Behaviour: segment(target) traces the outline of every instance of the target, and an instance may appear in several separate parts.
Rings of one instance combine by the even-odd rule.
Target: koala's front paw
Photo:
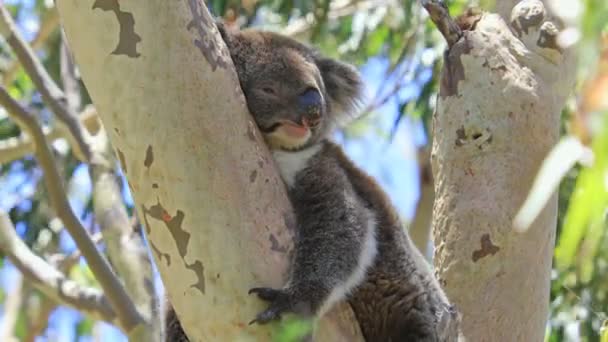
[[[249,324],[257,323],[260,324],[265,324],[271,321],[280,319],[282,314],[286,312],[292,311],[292,303],[289,295],[286,291],[269,288],[259,287],[261,288],[253,288],[249,290],[249,294],[254,293],[261,299],[271,303],[266,310],[259,313]]]

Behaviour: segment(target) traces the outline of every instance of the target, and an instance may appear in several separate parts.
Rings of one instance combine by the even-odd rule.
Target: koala
[[[434,277],[430,266],[413,244],[403,227],[398,213],[375,180],[359,169],[328,136],[333,128],[353,117],[362,97],[363,83],[357,70],[352,66],[324,56],[304,44],[279,34],[251,29],[233,32],[218,23],[220,32],[230,51],[249,110],[263,135],[286,186],[296,217],[295,251],[291,261],[290,278],[283,288],[253,287],[248,291],[268,303],[267,308],[256,316],[250,323],[264,324],[280,319],[283,314],[294,313],[303,317],[319,318],[339,301],[348,300],[355,314],[366,341],[426,341],[433,342],[456,341],[459,329],[459,314],[450,303]],[[166,321],[167,341],[188,341],[175,314],[170,308]]]

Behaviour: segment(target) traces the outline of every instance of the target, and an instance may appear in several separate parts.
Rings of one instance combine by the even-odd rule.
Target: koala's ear
[[[356,115],[354,112],[361,103],[363,94],[363,82],[359,73],[353,66],[333,59],[320,57],[316,59],[317,66],[320,71],[326,91],[332,102],[332,111],[336,114]]]

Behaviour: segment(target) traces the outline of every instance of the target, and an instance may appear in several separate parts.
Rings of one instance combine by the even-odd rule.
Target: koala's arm
[[[251,289],[261,298],[271,302],[270,308],[259,314],[255,321],[261,323],[280,318],[281,313],[290,311],[305,316],[321,315],[335,303],[343,299],[353,288],[361,283],[365,277],[366,269],[373,263],[376,253],[375,221],[372,213],[363,205],[342,169],[330,162],[320,162],[301,171],[289,192],[295,211],[298,226],[294,257],[289,281],[282,290],[263,288]]]

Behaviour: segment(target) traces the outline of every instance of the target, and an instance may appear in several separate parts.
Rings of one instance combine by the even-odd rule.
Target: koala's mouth
[[[309,141],[312,136],[312,131],[316,125],[316,123],[312,128],[307,120],[303,120],[303,124],[298,124],[292,121],[286,120],[282,120],[266,128],[260,128],[267,142],[271,148],[276,148],[288,150],[296,150],[304,146]]]

